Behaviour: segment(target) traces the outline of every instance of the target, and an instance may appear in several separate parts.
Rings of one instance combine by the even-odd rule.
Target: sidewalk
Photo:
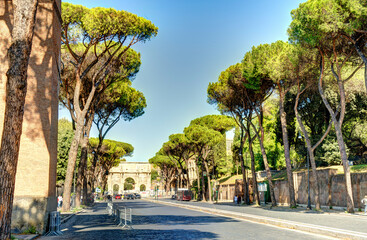
[[[349,214],[342,211],[330,210],[314,211],[316,210],[308,210],[304,207],[298,207],[297,209],[293,209],[283,206],[271,207],[271,205],[259,206],[236,205],[233,203],[215,203],[197,202],[193,201],[187,202],[178,201],[167,199],[159,199],[158,203],[173,205],[206,212],[216,214],[239,218],[261,223],[263,223],[294,229],[315,233],[338,238],[351,239],[367,239],[367,216],[362,213]],[[149,200],[151,201],[158,202],[155,200]]]

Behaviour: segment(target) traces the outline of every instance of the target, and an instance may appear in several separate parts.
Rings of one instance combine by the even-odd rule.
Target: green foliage
[[[134,150],[133,146],[130,144],[107,139],[105,139],[99,152],[99,157],[98,155],[99,160],[98,164],[105,170],[107,171],[113,167],[118,166],[119,163],[124,160],[123,157],[127,156],[131,156]],[[89,144],[92,152],[96,153],[99,142],[99,138],[90,138],[89,140]]]
[[[135,183],[134,179],[130,178],[127,178],[125,181],[124,186],[124,190],[133,190],[134,188]]]
[[[355,165],[351,166],[351,171],[354,172],[367,172],[367,164],[363,164],[361,165]]]
[[[197,125],[191,125],[188,127],[184,129],[185,134],[188,139],[189,143],[193,144],[198,150],[197,153],[200,154],[200,150],[206,147],[211,148],[212,148],[220,142],[222,136],[219,132],[209,128],[205,126]]]
[[[355,0],[310,0],[302,4],[296,9],[291,11],[292,19],[292,24],[291,22],[288,32],[292,42],[306,43],[314,47],[320,44],[324,44],[323,41],[330,38],[338,33],[343,33],[349,35],[353,34],[355,30],[363,28],[366,21],[367,10],[365,1]]]
[[[100,7],[89,9],[82,6],[63,2],[62,5],[62,20],[63,18],[62,28],[66,28],[70,26],[79,26],[80,30],[80,34],[77,36],[78,40],[82,40],[87,35],[90,39],[97,38],[106,38],[119,37],[119,38],[131,36],[135,36],[140,41],[145,41],[157,35],[158,29],[150,21],[131,13],[124,11],[120,11],[110,8],[104,8]]]
[[[57,161],[57,183],[60,184],[64,182],[66,174],[68,160],[68,156],[71,143],[74,136],[74,131],[72,127],[72,123],[66,119],[60,119],[58,123],[58,130]]]
[[[365,152],[367,151],[367,135],[365,129],[367,129],[367,96],[366,92],[353,91],[348,94],[348,101],[346,105],[346,109],[347,113],[345,119],[344,118],[343,130],[345,142],[348,147],[350,151],[349,156],[353,158],[359,158],[358,163],[367,163],[366,158]]]
[[[236,123],[235,122],[232,118],[227,116],[221,115],[208,115],[195,119],[190,122],[190,125],[198,125],[205,126],[211,129],[218,131],[222,134],[223,134],[227,131],[234,128]]]
[[[233,166],[231,156],[228,156],[226,152],[226,135],[224,134],[221,141],[213,148],[212,156],[213,160],[216,165],[215,173],[219,178],[225,175],[227,175],[231,173]]]
[[[140,191],[146,191],[146,187],[143,183],[141,186],[140,184]]]
[[[340,165],[341,163],[341,158],[337,141],[333,138],[328,136],[327,140],[326,138],[325,140],[321,147],[324,153],[322,157],[320,157],[321,160],[326,162],[329,165]],[[349,150],[347,147],[347,155],[349,151]]]
[[[105,121],[110,122],[114,122],[113,120],[116,118],[122,118],[126,121],[130,121],[144,114],[144,108],[147,106],[145,97],[141,92],[131,87],[131,81],[126,81],[122,82],[116,82],[112,83],[110,87],[106,91],[103,96],[100,102],[96,112],[99,117]],[[105,117],[109,117],[109,119],[107,121]]]
[[[126,183],[135,184],[135,182],[133,178],[127,178],[125,181]]]
[[[157,170],[153,169],[152,168],[151,175],[151,181],[153,181],[157,180],[157,179],[159,175]]]
[[[192,149],[191,145],[190,145],[188,140],[184,134],[171,134],[169,137],[169,141],[163,144],[162,149],[163,153],[175,160],[181,167],[182,165],[184,160],[188,160],[191,155]]]
[[[30,226],[22,233],[27,234],[37,234],[38,233],[35,226]]]

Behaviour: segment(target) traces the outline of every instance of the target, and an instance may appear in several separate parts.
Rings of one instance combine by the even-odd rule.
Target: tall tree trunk
[[[314,150],[322,141],[330,130],[331,126],[331,123],[328,128],[328,129],[318,143],[313,147],[309,136],[303,123],[300,115],[298,112],[298,107],[299,97],[301,93],[299,87],[294,108],[295,114],[299,125],[302,131],[306,141],[307,149],[312,169],[312,176],[314,180],[315,203],[315,207],[318,211],[319,210],[321,209],[320,198],[320,187],[318,178],[317,174],[316,165],[314,154]]]
[[[66,175],[64,185],[63,202],[62,211],[66,212],[70,211],[71,196],[71,192],[73,180],[73,177],[76,163],[77,153],[81,136],[83,132],[83,123],[79,118],[78,121],[76,125],[76,128],[69,152],[69,156]]]
[[[66,212],[70,211],[71,189],[72,188],[73,176],[75,170],[75,166],[77,158],[78,149],[84,126],[85,121],[87,114],[92,102],[97,87],[93,84],[92,88],[85,103],[83,110],[81,110],[79,99],[82,85],[80,73],[81,69],[80,62],[76,69],[76,82],[74,91],[74,95],[73,102],[76,119],[76,123],[74,137],[72,141],[71,146],[69,152],[68,162],[64,185],[63,203],[62,210]]]
[[[280,86],[278,87],[279,93],[279,103],[280,113],[281,125],[283,140],[285,158],[288,183],[289,195],[290,207],[292,208],[296,208],[296,204],[294,188],[293,176],[291,163],[288,136],[287,128],[286,115],[284,108],[285,93],[281,91],[281,87]]]
[[[260,143],[260,147],[262,155],[265,168],[269,184],[270,195],[272,203],[272,206],[276,206],[277,205],[274,191],[274,186],[272,181],[272,177],[270,169],[268,162],[266,153],[264,145],[264,131],[262,121],[262,114],[258,115],[260,114],[257,113],[259,121],[259,126],[261,134],[261,138],[259,135],[255,126],[251,123],[252,126]],[[261,111],[262,113],[262,109],[261,107]]]
[[[201,182],[202,188],[202,197],[204,200],[204,197],[207,202],[206,188],[204,175],[204,171],[203,160],[202,161],[201,170],[202,168],[201,174],[201,178],[202,184]]]
[[[240,158],[242,173],[243,186],[244,196],[244,200],[248,206],[250,203],[249,192],[247,179],[246,176],[246,171],[244,163],[243,155],[243,151],[244,143],[246,139],[247,135],[245,137],[244,135],[244,129],[242,125],[241,128],[240,145],[240,150],[239,148],[240,154]]]
[[[208,165],[207,161],[204,161],[204,165],[207,173],[207,181],[208,181],[207,185],[208,193],[208,197],[207,201],[211,202],[212,200],[211,185],[211,181],[209,171]]]
[[[81,153],[79,167],[76,184],[76,207],[80,207],[81,201],[80,201],[82,194],[82,189],[86,191],[86,180],[87,182],[86,175],[87,171],[88,153],[89,134],[93,121],[93,116],[89,116],[87,119],[87,123],[83,131],[84,133],[82,137],[81,146]],[[83,202],[84,206],[86,203],[85,198],[86,200],[87,192],[83,191]]]
[[[260,201],[259,194],[258,190],[256,173],[255,168],[255,158],[253,150],[252,145],[253,140],[250,134],[250,130],[248,125],[247,131],[248,137],[249,150],[251,159],[251,169],[252,177],[253,195],[253,199],[255,200],[256,204],[256,205],[260,205]]]
[[[198,191],[198,192],[197,194],[199,199],[202,195],[202,190],[200,186],[199,169],[198,165],[197,165],[195,161],[196,168],[197,182],[198,189],[197,187]]]
[[[187,171],[185,172],[187,172],[186,177],[187,175],[187,187],[189,191],[191,190],[191,186],[189,173],[188,171],[189,169],[188,168],[189,164],[188,166],[188,160],[185,160],[186,164]]]
[[[354,45],[356,50],[358,54],[362,60],[364,64],[364,73],[365,87],[366,93],[367,91],[367,59],[365,55],[361,49],[360,48],[357,42],[356,43],[356,39],[358,41],[357,39],[353,38]]]
[[[104,192],[106,188],[107,184],[108,176],[106,173],[107,170],[103,168],[102,172],[101,181],[101,194],[104,194]]]
[[[336,119],[337,114],[333,110],[330,105],[326,97],[322,88],[322,84],[324,71],[324,57],[321,51],[320,51],[322,59],[320,66],[320,76],[318,85],[318,89],[324,104],[328,110],[330,114],[332,121],[333,121],[340,153],[343,165],[345,178],[345,183],[347,194],[347,211],[350,213],[354,213],[354,203],[352,189],[352,185],[349,166],[347,157],[345,144],[343,139],[342,130],[341,129],[345,113],[345,93],[344,86],[343,82],[340,77],[340,71],[337,75],[335,72],[333,63],[331,63],[331,70],[333,74],[337,81],[339,90],[340,98],[340,108],[341,108],[339,120]]]
[[[7,72],[6,98],[4,119],[0,153],[0,239],[10,239],[11,221],[12,208],[14,195],[15,179],[19,154],[20,140],[22,132],[22,127],[24,111],[24,106],[27,89],[27,73],[29,58],[31,52],[33,35],[38,2],[37,0],[32,1],[18,0],[14,0],[13,3],[14,8],[12,38],[11,44],[8,50],[7,56],[9,60],[9,68]]]
[[[85,170],[87,158],[87,156],[83,156],[87,154],[87,150],[86,137],[84,136],[81,142],[81,154],[79,166],[77,174],[76,185],[76,192],[75,205],[76,207],[80,207],[81,203],[82,190],[83,184],[83,175],[85,174]]]

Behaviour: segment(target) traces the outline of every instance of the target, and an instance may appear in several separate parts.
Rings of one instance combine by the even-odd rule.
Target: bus
[[[189,201],[192,199],[191,195],[192,197],[191,191],[187,190],[189,189],[183,188],[179,188],[177,191],[177,200],[180,201]]]

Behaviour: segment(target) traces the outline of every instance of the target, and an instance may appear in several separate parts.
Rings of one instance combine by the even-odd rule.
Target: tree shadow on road
[[[173,239],[177,240],[186,239],[218,239],[218,235],[214,233],[201,231],[197,230],[184,230],[180,229],[166,230],[144,229],[140,229],[136,230],[128,230],[124,231],[122,237],[125,239],[145,239],[143,240],[150,239],[158,240],[167,239]]]
[[[133,215],[133,224],[136,225],[152,224],[165,225],[204,225],[214,223],[234,222],[238,222],[240,221],[230,218],[226,217],[214,216],[200,216],[178,215],[148,215],[150,216],[142,215]]]

